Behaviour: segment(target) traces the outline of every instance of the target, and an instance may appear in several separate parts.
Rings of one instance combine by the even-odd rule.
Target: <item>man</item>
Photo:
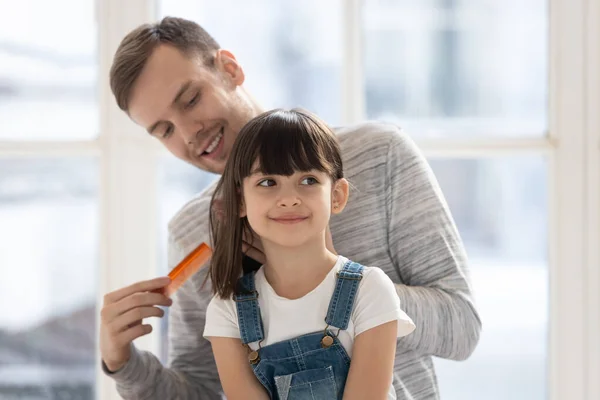
[[[394,379],[398,399],[439,399],[432,356],[464,361],[472,353],[479,339],[481,324],[471,296],[464,249],[438,185],[426,162],[409,138],[392,124],[367,123],[336,129],[344,157],[345,175],[354,187],[346,210],[332,219],[330,226],[335,250],[362,264],[381,267],[395,283],[402,306],[418,326],[412,334],[398,341]],[[263,111],[243,86],[245,75],[233,54],[220,48],[216,41],[196,23],[176,18],[165,18],[159,23],[140,26],[125,37],[116,53],[110,76],[111,87],[119,106],[178,158],[207,171],[222,172],[237,134],[245,123]],[[165,278],[141,282],[106,295],[101,324],[101,352],[105,370],[116,382],[123,398],[143,398],[218,399],[221,389],[209,342],[202,337],[206,309],[211,296],[209,287],[201,287],[206,268],[187,281],[174,296],[170,313],[170,367],[164,367],[153,354],[137,350],[131,343],[133,339],[150,332],[150,328],[140,322],[143,318],[163,315],[157,305],[171,305],[170,300],[152,291],[165,285]],[[202,241],[209,242],[208,218],[211,188],[184,206],[169,223],[169,262],[172,267]],[[249,254],[260,261],[260,246],[249,247]]]

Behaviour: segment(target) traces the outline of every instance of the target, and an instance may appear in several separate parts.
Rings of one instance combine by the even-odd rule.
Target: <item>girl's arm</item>
[[[388,398],[388,393],[392,382],[398,327],[398,322],[394,320],[368,330],[358,335],[354,341],[352,358],[349,373],[345,387],[343,400],[363,399],[384,400]]]
[[[249,363],[247,349],[242,343],[240,339],[223,337],[212,337],[210,338],[219,376],[224,392],[228,400],[246,399],[255,400],[269,399],[267,392],[255,376]]]

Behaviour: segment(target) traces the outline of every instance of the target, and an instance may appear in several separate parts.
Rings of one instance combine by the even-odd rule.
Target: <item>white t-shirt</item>
[[[336,274],[348,260],[340,255],[335,265],[322,282],[313,290],[301,298],[292,300],[277,295],[266,279],[262,267],[255,273],[255,288],[259,294],[258,301],[262,318],[265,337],[261,345],[263,347],[310,333],[324,330],[326,326],[325,319],[336,284]],[[363,277],[360,283],[348,328],[339,332],[338,338],[348,354],[351,358],[354,338],[365,331],[394,320],[398,321],[398,338],[407,335],[415,329],[414,323],[402,309],[393,282],[381,269],[373,267],[364,267]],[[233,299],[224,300],[214,296],[207,309],[204,337],[221,337],[240,338],[236,304]],[[395,390],[391,386],[389,399],[396,399]],[[258,343],[250,343],[250,347],[254,350],[258,349]]]

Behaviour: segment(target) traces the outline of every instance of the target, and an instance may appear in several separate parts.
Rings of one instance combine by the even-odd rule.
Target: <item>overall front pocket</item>
[[[314,400],[329,400],[339,398],[332,366],[328,367],[301,371],[287,375],[279,376],[275,376],[275,383],[279,399],[282,400],[299,400],[303,399]]]

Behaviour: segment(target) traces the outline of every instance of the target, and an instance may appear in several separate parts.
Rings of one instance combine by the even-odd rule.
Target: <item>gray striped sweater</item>
[[[471,295],[465,252],[458,233],[440,189],[426,161],[410,139],[394,125],[370,122],[337,130],[344,160],[345,175],[353,186],[347,207],[343,213],[333,217],[330,224],[335,248],[338,253],[365,265],[381,267],[396,284],[402,307],[416,324],[416,331],[398,341],[394,372],[394,384],[398,399],[432,400],[440,398],[432,356],[464,361],[472,353],[479,339],[481,323]],[[170,311],[169,330],[169,365],[164,367],[155,355],[132,348],[131,358],[123,368],[110,376],[116,381],[119,393],[126,399],[220,399],[222,395],[217,371],[209,342],[203,338],[206,308],[211,298],[210,287],[200,288],[206,272],[206,267],[186,282],[176,294]],[[209,242],[207,217],[213,186],[186,204],[169,223],[169,265],[173,266],[202,241]]]

